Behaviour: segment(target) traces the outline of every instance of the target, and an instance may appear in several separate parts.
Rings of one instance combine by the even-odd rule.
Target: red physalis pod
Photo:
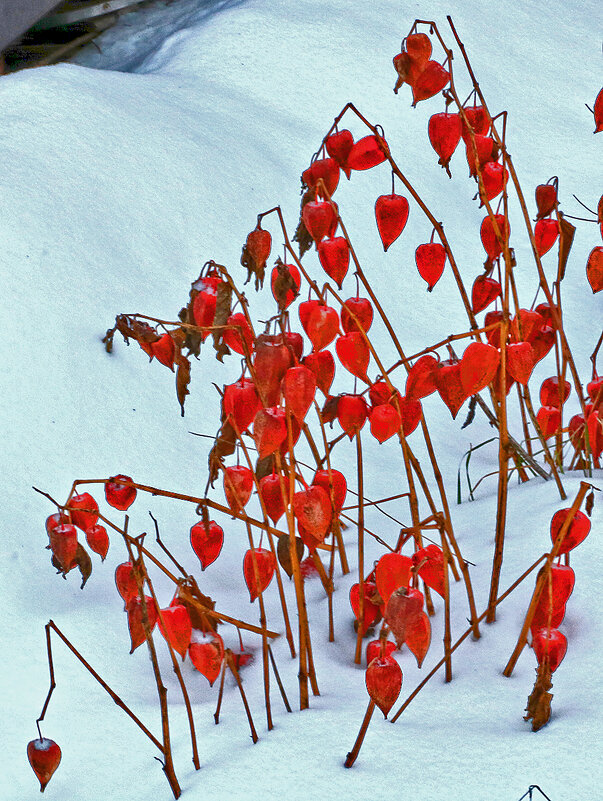
[[[426,585],[443,597],[445,593],[445,575],[444,558],[441,548],[434,544],[429,545],[420,549],[413,554],[412,561],[417,569],[417,573],[423,580]]]
[[[543,665],[547,661],[552,673],[555,671],[565,656],[567,649],[567,640],[564,634],[555,628],[548,629],[544,628],[537,631],[533,636],[532,645],[539,665]]]
[[[404,229],[408,218],[409,210],[409,205],[407,199],[403,196],[392,193],[378,197],[375,204],[375,213],[378,230],[385,252],[400,235]]]
[[[481,175],[483,186],[483,190],[488,201],[491,201],[501,193],[505,187],[508,180],[508,170],[501,164],[494,161],[489,161],[482,167]]]
[[[523,385],[527,384],[535,365],[532,345],[528,342],[519,342],[507,345],[506,354],[506,369],[508,374],[519,383]]]
[[[393,592],[401,587],[405,589],[409,585],[411,576],[412,560],[410,557],[402,555],[398,553],[391,552],[383,555],[379,560],[375,568],[375,580],[377,590],[385,606]]]
[[[127,602],[126,607],[128,618],[128,624],[131,642],[130,655],[146,640],[145,630],[143,621],[144,617],[141,598],[138,596],[132,598]],[[145,595],[146,609],[149,627],[152,632],[158,618],[158,612],[153,597]]]
[[[335,370],[335,362],[332,354],[328,351],[324,350],[320,350],[307,355],[303,360],[303,364],[315,374],[317,388],[327,397],[334,378]]]
[[[254,337],[253,332],[245,315],[241,312],[237,312],[232,314],[227,318],[226,325],[233,328],[225,328],[222,336],[223,342],[235,352],[244,356],[246,352],[250,354],[253,352],[254,344]]]
[[[337,405],[337,418],[343,429],[350,439],[364,426],[369,412],[368,406],[362,395],[344,394],[339,397]]]
[[[362,632],[363,636],[380,617],[380,611],[378,606],[370,600],[376,590],[376,585],[372,582],[365,581],[363,584],[364,596],[363,613]],[[360,585],[357,583],[351,586],[349,597],[352,610],[358,622],[360,619]]]
[[[420,244],[416,249],[415,254],[416,265],[420,275],[428,283],[428,291],[431,292],[443,273],[446,260],[446,251],[442,243],[433,243]]]
[[[133,570],[133,566],[131,562],[128,562],[118,565],[115,571],[115,582],[118,592],[123,599],[126,606],[131,599],[138,596],[138,588]]]
[[[440,396],[450,411],[454,420],[464,402],[468,397],[462,383],[461,372],[461,362],[452,362],[448,360],[440,362],[434,373],[435,383]]]
[[[294,514],[300,526],[316,540],[323,541],[329,530],[332,517],[332,508],[329,494],[321,485],[313,485],[306,489],[294,494],[292,506]]]
[[[289,368],[283,379],[283,394],[288,408],[300,425],[302,425],[305,417],[314,399],[316,391],[316,376],[309,368],[303,365]]]
[[[270,233],[266,230],[262,229],[258,221],[256,228],[249,233],[246,240],[245,248],[252,260],[260,269],[264,269],[271,250],[272,239]]]
[[[431,642],[431,626],[429,618],[424,611],[406,629],[405,643],[416,658],[418,668],[421,668],[422,664],[427,653]]]
[[[550,575],[546,579],[535,609],[531,624],[532,633],[536,633],[537,629],[550,627],[557,628],[564,619],[566,604],[574,588],[575,576],[573,569],[568,565],[552,564],[550,570]]]
[[[333,195],[339,183],[339,165],[335,159],[329,158],[318,159],[311,164],[302,174],[302,181],[310,188],[315,188],[319,180],[322,180],[329,197]]]
[[[496,236],[490,217],[486,217],[482,222],[480,230],[481,241],[490,261],[494,261],[503,251],[503,246]],[[504,242],[509,239],[510,227],[503,214],[494,214],[498,227]]]
[[[401,587],[393,591],[385,607],[385,621],[392,631],[399,648],[404,642],[408,631],[416,622],[423,610],[424,597],[420,591],[412,588]]]
[[[462,120],[462,135],[465,142],[470,141],[469,125],[473,130],[475,135],[486,135],[490,127],[490,121],[486,110],[481,106],[471,106],[463,109],[468,125]]]
[[[367,690],[370,697],[386,717],[400,694],[403,679],[402,670],[393,656],[389,655],[375,657],[367,668],[365,678]]]
[[[398,399],[398,404],[403,432],[405,437],[410,436],[420,423],[423,413],[420,401],[408,396],[403,396]],[[395,404],[392,400],[392,404],[395,409]]]
[[[484,275],[480,275],[475,280],[472,287],[472,297],[471,301],[474,314],[477,314],[488,306],[498,297],[502,296],[502,289],[499,282]]]
[[[399,413],[390,403],[378,405],[373,407],[369,415],[371,433],[381,444],[389,439],[399,431],[401,424],[401,419]]]
[[[249,500],[254,486],[254,480],[252,471],[248,467],[242,466],[231,466],[225,468],[223,481],[225,497],[229,508],[234,512],[239,512],[245,507]]]
[[[198,522],[190,528],[190,542],[193,550],[199,559],[201,564],[201,569],[204,570],[217,559],[222,549],[224,538],[224,533],[222,528],[214,521],[210,521],[207,529],[203,521]]]
[[[536,186],[535,195],[535,199],[537,207],[537,219],[539,220],[549,215],[557,206],[557,188],[554,182]]]
[[[588,517],[582,512],[578,510],[575,515],[563,539],[558,555],[564,554],[569,552],[584,540],[589,533],[591,528],[591,523]],[[551,523],[551,539],[554,544],[571,509],[563,509],[556,512],[553,516]]]
[[[603,289],[603,246],[595,246],[589,255],[587,262],[586,269],[587,279],[594,295]]]
[[[513,341],[517,341],[526,340],[531,342],[532,338],[540,331],[543,325],[543,320],[542,316],[539,312],[525,309],[520,309],[511,322],[510,331]]]
[[[435,374],[439,364],[438,359],[429,354],[425,354],[416,361],[410,369],[406,381],[405,392],[407,398],[418,399],[428,396],[436,391]]]
[[[339,360],[344,368],[348,370],[351,374],[363,380],[368,382],[367,371],[370,359],[370,349],[363,335],[358,331],[353,331],[337,338],[336,343],[336,350]]]
[[[423,68],[427,65],[432,53],[432,45],[428,35],[424,33],[413,33],[406,37],[404,44],[408,55],[412,62]]]
[[[340,289],[349,267],[350,252],[347,240],[343,237],[332,237],[318,242],[317,249],[320,263],[327,275],[335,281]]]
[[[71,522],[83,531],[97,523],[98,519],[98,505],[92,496],[86,492],[80,494],[76,493],[69,499],[66,511],[71,511]]]
[[[225,386],[222,403],[223,405],[223,412],[226,418],[232,418],[239,432],[242,433],[249,427],[261,405],[254,383],[250,378],[241,377],[233,384]]]
[[[254,420],[253,429],[253,436],[260,459],[273,453],[284,443],[287,437],[287,432],[286,413],[284,408],[276,407],[269,407],[258,411]]]
[[[57,743],[48,738],[41,737],[29,742],[27,746],[27,754],[29,762],[34,772],[40,783],[40,789],[42,793],[58,767],[61,760],[61,750]]]
[[[443,89],[448,83],[450,79],[450,74],[442,65],[435,61],[429,60],[425,67],[415,82],[412,87],[413,93],[413,101],[412,106],[415,107],[418,102],[433,96]]]
[[[350,176],[350,169],[347,165],[347,160],[354,144],[353,135],[349,130],[345,129],[333,133],[326,138],[325,144],[328,155],[335,160],[344,171],[349,179]]]
[[[161,615],[158,620],[160,632],[166,640],[171,646],[184,660],[191,640],[192,630],[192,625],[189,613],[184,605],[175,605],[161,610]]]
[[[193,300],[192,309],[192,313],[194,324],[203,328],[211,327],[214,321],[217,301],[217,288],[221,278],[216,274],[211,274],[200,279],[193,287],[199,290]],[[210,330],[205,330],[200,333],[202,342],[209,336]],[[261,233],[270,235],[266,231]]]
[[[224,646],[223,641],[220,635],[214,632],[205,633],[197,629],[193,629],[190,644],[188,648],[188,653],[194,667],[207,678],[211,687],[219,675],[224,657]]]
[[[536,249],[540,257],[547,253],[552,247],[556,241],[559,235],[559,222],[555,219],[541,219],[536,222],[534,229],[534,237]]]
[[[387,146],[384,139],[382,145],[375,135],[369,135],[354,143],[347,160],[347,168],[355,170],[364,170],[369,169],[385,161],[386,157],[385,149]]]
[[[335,232],[337,225],[337,214],[336,205],[330,201],[324,201],[317,200],[310,201],[304,205],[302,213],[302,218],[308,232],[315,242],[319,242],[326,236],[331,237]]]
[[[540,388],[540,401],[542,406],[549,406],[559,408],[563,405],[569,396],[571,391],[571,386],[569,382],[564,380],[561,387],[558,376],[554,376],[544,380]]]
[[[271,551],[261,548],[256,548],[252,551],[250,548],[245,554],[243,564],[243,571],[246,584],[250,593],[250,601],[253,602],[269,585],[272,579],[275,568],[275,560]]]
[[[333,505],[335,513],[339,514],[344,504],[347,492],[347,483],[343,474],[336,470],[323,469],[316,472],[312,481],[312,485],[322,487],[325,491],[331,501],[331,484],[333,489]]]
[[[312,308],[305,324],[301,321],[305,331],[312,343],[314,351],[324,350],[335,338],[339,331],[339,316],[334,308],[319,303]]]
[[[555,407],[543,406],[537,411],[536,419],[543,435],[544,439],[548,439],[556,434],[561,422],[561,418],[559,409]]]
[[[280,335],[261,334],[257,337],[255,345],[254,372],[257,392],[264,406],[271,407],[278,405],[280,397],[282,379],[286,371],[293,363],[293,357],[291,352]]]
[[[495,144],[493,139],[489,136],[475,134],[475,150],[472,141],[469,137],[465,140],[466,144],[466,154],[470,176],[475,177],[478,171],[477,167],[483,168],[488,162],[492,160],[495,149]]]
[[[428,134],[430,142],[439,157],[439,164],[448,170],[448,164],[460,140],[462,128],[460,116],[457,114],[450,114],[446,112],[442,112],[431,116],[428,123]]]
[[[288,480],[279,478],[279,474],[273,473],[261,478],[259,482],[259,489],[261,498],[266,509],[266,513],[272,520],[275,525],[285,512],[285,501],[283,497],[283,489],[285,498],[288,498]]]
[[[498,349],[489,344],[478,342],[473,342],[466,348],[461,361],[461,383],[467,396],[475,395],[490,384],[496,375],[500,360],[500,354]]]
[[[53,554],[62,569],[65,573],[70,570],[76,555],[78,546],[76,526],[66,523],[54,527],[49,533],[50,545]]]
[[[357,296],[347,299],[341,309],[341,322],[344,332],[347,333],[360,330],[359,325],[364,329],[365,333],[369,331],[373,320],[373,307],[368,299]]]
[[[101,560],[104,561],[106,557],[109,547],[109,538],[105,527],[97,524],[87,529],[85,533],[86,540],[91,550],[95,552],[101,556]]]
[[[381,639],[376,639],[371,641],[367,644],[366,651],[366,662],[368,666],[376,657],[381,655]],[[394,642],[387,640],[385,643],[384,655],[389,656],[396,650],[396,646]]]
[[[125,511],[131,506],[135,499],[137,494],[136,488],[120,482],[128,482],[132,484],[132,478],[123,474],[119,474],[109,479],[105,485],[105,496],[108,504],[121,511]]]

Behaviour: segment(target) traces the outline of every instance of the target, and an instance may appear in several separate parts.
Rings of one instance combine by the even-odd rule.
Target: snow
[[[533,216],[533,187],[558,174],[563,210],[583,216],[572,194],[593,208],[601,192],[600,147],[588,109],[600,88],[600,39],[593,23],[599,4],[503,0],[495,9],[476,0],[357,4],[339,0],[209,2],[184,0],[151,4],[129,15],[68,64],[21,72],[1,79],[3,187],[0,239],[4,256],[2,366],[4,441],[2,531],[3,775],[0,798],[36,799],[39,790],[25,754],[49,686],[44,625],[51,617],[94,668],[158,736],[161,726],[151,665],[142,647],[129,657],[129,635],[112,574],[127,553],[115,538],[103,565],[93,553],[94,572],[83,592],[73,572],[63,581],[50,566],[43,520],[55,510],[31,485],[63,501],[74,479],[129,474],[142,483],[201,497],[206,483],[207,441],[190,433],[216,434],[220,402],[211,382],[225,384],[238,377],[239,359],[216,363],[208,343],[194,371],[184,419],[179,416],[172,373],[116,336],[114,354],[107,356],[100,340],[119,312],[138,312],[173,321],[203,263],[212,257],[242,278],[240,249],[259,212],[280,203],[291,234],[298,219],[300,174],[343,105],[351,100],[368,119],[381,124],[398,164],[445,227],[466,283],[471,284],[483,259],[476,233],[481,219],[461,148],[452,159],[452,181],[439,167],[426,138],[427,119],[442,107],[437,98],[411,109],[408,87],[394,97],[392,60],[415,17],[432,17],[452,44],[445,16],[451,13],[491,109],[509,112],[507,139]],[[537,735],[521,718],[534,678],[535,656],[526,648],[510,680],[500,675],[516,641],[535,580],[532,575],[498,609],[496,625],[482,627],[482,640],[467,640],[453,656],[453,682],[438,673],[393,726],[376,713],[354,769],[342,768],[366,710],[364,668],[352,665],[354,638],[347,595],[357,576],[336,574],[336,643],[327,643],[326,600],[318,579],[306,584],[320,696],[302,713],[287,714],[273,689],[274,732],[265,731],[260,638],[245,635],[245,647],[257,656],[242,674],[260,740],[253,746],[236,686],[228,679],[219,727],[213,724],[216,690],[186,662],[182,668],[194,705],[202,768],[193,770],[184,705],[160,638],[156,637],[169,698],[175,765],[185,798],[200,798],[220,788],[233,799],[379,796],[514,801],[536,783],[555,801],[595,798],[601,782],[602,686],[600,675],[603,588],[596,552],[603,514],[596,503],[591,534],[570,557],[577,579],[562,628],[568,639],[568,655],[554,676],[553,717]],[[152,745],[57,639],[52,641],[57,685],[41,730],[62,747],[62,764],[45,791],[50,798],[119,801],[171,797]],[[414,267],[414,249],[432,230],[414,203],[403,237],[383,255],[374,224],[373,199],[390,191],[389,171],[381,166],[340,183],[336,198],[361,262],[410,355],[467,326],[449,269],[429,296]],[[457,473],[462,454],[494,433],[482,416],[462,431],[465,406],[454,423],[435,395],[423,404],[449,496],[457,539],[471,567],[480,612],[487,602],[496,502],[496,478],[481,482],[474,502],[455,505]],[[225,613],[258,623],[241,575],[246,530],[225,519],[226,543],[221,557],[202,574],[187,541],[195,507],[146,495],[131,508],[130,530],[154,532],[148,509],[157,517],[163,538]],[[549,524],[554,512],[572,503],[582,475],[563,476],[569,501],[561,503],[554,485],[537,480],[511,488],[501,590],[550,547]],[[600,334],[601,300],[586,285],[584,264],[599,235],[595,226],[579,223],[563,289],[564,319],[584,385],[591,378],[589,357]],[[366,497],[381,498],[405,490],[398,448],[373,442],[365,431]],[[530,306],[537,284],[517,203],[510,210],[521,305]],[[436,609],[432,647],[420,672],[408,652],[402,652],[403,700],[441,657],[442,609]],[[297,705],[297,667],[282,636],[273,648],[292,706]],[[471,482],[496,469],[496,442],[472,454]],[[453,586],[453,640],[466,629],[467,606],[462,584]],[[400,527],[371,510],[366,525],[393,545]],[[259,297],[247,286],[255,319],[266,319],[275,308],[268,289]],[[355,448],[347,441],[338,446],[336,468],[353,475]],[[283,631],[275,586],[266,595],[268,626]],[[374,323],[375,340],[386,363],[396,359],[382,326]],[[460,95],[470,91],[459,53],[454,63]],[[153,575],[160,602],[168,604],[174,588]],[[409,511],[401,500],[386,509],[408,525]],[[534,387],[554,369],[550,355],[532,380]],[[334,391],[352,391],[352,383],[339,368]],[[323,280],[314,251],[303,260],[311,273]],[[282,240],[274,218],[265,219],[278,252]],[[223,626],[225,645],[239,649],[235,631]],[[411,443],[424,466],[428,460],[416,434]],[[383,552],[370,540],[366,565]],[[342,296],[356,293],[350,271]],[[347,531],[348,554],[354,562],[354,534]],[[544,263],[550,278],[556,266],[552,253]],[[349,117],[355,139],[367,133]],[[567,417],[578,410],[573,390]],[[603,489],[601,470],[591,480]]]

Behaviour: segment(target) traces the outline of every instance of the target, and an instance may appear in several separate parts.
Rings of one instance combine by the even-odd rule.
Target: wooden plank
[[[54,8],[60,4],[60,0],[0,0],[0,51],[17,39],[36,22]]]

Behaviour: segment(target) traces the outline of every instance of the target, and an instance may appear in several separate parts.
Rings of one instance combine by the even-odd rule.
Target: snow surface
[[[118,312],[139,312],[174,320],[205,260],[212,258],[241,275],[240,249],[259,212],[280,203],[291,233],[298,219],[299,176],[342,106],[352,100],[369,119],[382,124],[394,157],[445,227],[467,284],[480,272],[479,212],[461,148],[453,158],[451,181],[438,166],[426,137],[427,119],[442,107],[437,98],[411,109],[408,88],[394,97],[392,60],[416,16],[435,19],[451,44],[445,14],[452,14],[492,111],[509,110],[508,143],[533,213],[533,187],[558,174],[563,210],[583,215],[572,194],[594,207],[601,192],[600,143],[587,110],[601,86],[598,2],[500,2],[495,7],[476,0],[362,4],[341,0],[206,2],[158,2],[129,15],[70,63],[3,76],[0,85],[3,198],[0,232],[4,262],[2,368],[4,487],[0,585],[2,589],[3,764],[0,799],[35,799],[39,792],[25,753],[48,688],[44,625],[51,617],[90,662],[157,735],[161,725],[150,663],[143,647],[128,657],[130,638],[112,574],[126,553],[115,539],[103,566],[95,555],[93,575],[83,592],[74,573],[64,582],[50,567],[43,521],[54,509],[31,485],[64,499],[74,478],[100,478],[123,472],[146,484],[202,495],[206,479],[207,442],[189,432],[216,433],[219,402],[213,387],[237,378],[238,358],[219,366],[208,346],[194,369],[185,417],[180,419],[170,371],[118,340],[110,357],[99,341]],[[466,641],[454,655],[452,684],[437,674],[394,726],[375,715],[354,769],[342,768],[367,706],[363,668],[352,666],[354,639],[347,595],[356,575],[336,576],[336,643],[327,644],[326,603],[319,581],[306,584],[320,694],[308,711],[288,715],[273,691],[274,732],[265,731],[258,637],[244,639],[257,658],[242,674],[261,741],[253,746],[236,687],[228,681],[220,726],[212,722],[217,691],[186,662],[183,669],[194,704],[202,767],[197,774],[192,767],[184,707],[163,646],[159,648],[169,694],[175,763],[185,799],[227,794],[232,799],[367,797],[514,801],[536,783],[555,801],[599,798],[601,785],[603,588],[596,554],[603,520],[599,501],[590,537],[571,555],[577,581],[562,628],[569,640],[568,654],[554,677],[553,717],[537,735],[521,718],[534,678],[535,656],[526,648],[510,680],[500,675],[518,634],[534,583],[531,578],[500,606],[496,626],[483,626],[480,642]],[[42,730],[63,748],[62,764],[45,792],[52,799],[120,801],[171,797],[153,747],[59,642],[54,640],[56,688]],[[449,270],[429,296],[414,267],[414,248],[432,232],[415,205],[402,238],[383,255],[373,221],[373,199],[391,190],[388,169],[382,166],[340,184],[336,198],[362,263],[410,354],[467,326]],[[452,504],[455,531],[471,568],[480,611],[487,602],[496,502],[496,479],[484,480],[473,502],[455,506],[457,468],[465,450],[493,435],[483,417],[463,431],[434,396],[424,406]],[[139,499],[131,509],[131,532],[150,531],[152,510],[170,547],[192,570],[222,611],[257,623],[258,610],[248,602],[240,565],[246,541],[244,530],[226,520],[225,552],[201,577],[187,541],[194,508],[149,496]],[[549,518],[575,496],[581,475],[563,478],[569,500],[562,504],[552,483],[533,480],[510,491],[502,589],[549,547]],[[566,327],[585,384],[590,378],[588,358],[600,334],[601,302],[587,287],[583,265],[598,236],[595,226],[579,223],[563,292]],[[398,447],[373,443],[364,435],[369,499],[404,490]],[[521,302],[529,307],[537,285],[516,203],[511,218]],[[441,656],[442,612],[438,607],[430,652],[420,672],[408,652],[401,653],[404,699]],[[273,647],[292,703],[297,699],[296,670],[283,637]],[[453,639],[466,628],[467,607],[462,585],[453,586]],[[472,457],[472,480],[497,468],[494,443]],[[397,525],[372,512],[366,524],[392,543]],[[283,631],[275,586],[266,593],[269,625]],[[258,320],[273,313],[269,291],[257,298],[247,287]],[[343,443],[334,466],[353,474],[354,448]],[[395,359],[383,329],[375,324],[375,339],[386,361]],[[459,55],[454,61],[460,94],[470,89]],[[159,599],[167,604],[173,589],[156,576]],[[554,371],[550,356],[539,368],[532,385]],[[339,370],[335,391],[351,391],[351,380]],[[387,510],[408,523],[408,510],[398,501]],[[304,262],[322,280],[314,252]],[[273,219],[266,221],[278,251],[279,233]],[[227,644],[237,647],[235,634],[222,627]],[[354,561],[354,534],[347,532],[348,552]],[[425,454],[418,439],[411,443],[425,465]],[[367,564],[382,553],[370,543]],[[356,139],[366,132],[349,118]],[[343,292],[355,293],[351,272]],[[577,411],[574,392],[567,409]]]

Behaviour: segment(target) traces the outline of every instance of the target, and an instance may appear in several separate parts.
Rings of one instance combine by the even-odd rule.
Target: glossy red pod
[[[261,334],[257,337],[255,345],[254,372],[257,393],[264,406],[273,407],[278,404],[281,392],[281,383],[286,371],[293,363],[293,357],[291,352],[280,335]]]
[[[204,570],[217,559],[221,551],[224,540],[224,533],[222,528],[214,521],[210,521],[207,528],[202,520],[198,522],[190,528],[190,542],[193,550],[199,559],[201,564],[201,569]]]
[[[369,331],[373,321],[373,309],[372,305],[368,299],[357,296],[347,299],[341,309],[341,325],[345,333],[360,330],[359,325],[364,329],[365,333]]]
[[[317,248],[320,263],[327,275],[335,281],[340,289],[349,267],[350,253],[347,241],[344,237],[332,237],[328,239],[324,239],[318,243]]]
[[[403,679],[402,670],[393,656],[385,654],[375,657],[368,666],[365,675],[365,681],[368,693],[372,701],[376,704],[386,717],[400,694]]]
[[[374,659],[380,655],[381,651],[381,640],[376,639],[371,641],[367,644],[366,651],[366,660],[367,666]],[[396,649],[396,644],[388,639],[385,643],[385,655],[391,655]]]
[[[445,574],[444,557],[441,548],[434,544],[430,544],[425,547],[418,550],[413,554],[412,560],[413,564],[417,570],[418,575],[422,578],[426,585],[435,591],[442,597],[444,597],[445,591]]]
[[[363,597],[364,595],[362,630],[364,636],[370,627],[380,618],[380,611],[378,606],[370,600],[376,590],[374,582],[365,581],[363,584]],[[360,585],[357,583],[351,586],[349,597],[351,607],[357,621],[360,621]]]
[[[360,171],[372,168],[386,160],[386,155],[384,147],[382,146],[376,136],[371,134],[361,139],[354,143],[347,158],[346,165],[349,169]]]
[[[471,303],[474,314],[477,314],[486,308],[497,298],[502,296],[502,289],[499,282],[491,278],[484,275],[480,275],[475,280],[472,287]]]
[[[259,482],[259,488],[260,494],[268,515],[275,525],[285,512],[285,498],[288,498],[288,480],[280,478],[278,474],[273,473],[261,478]]]
[[[314,400],[317,386],[316,377],[313,371],[304,365],[299,365],[294,367],[289,368],[283,379],[282,391],[287,407],[301,426],[305,417]]]
[[[367,403],[362,396],[351,394],[344,394],[339,397],[337,408],[337,418],[343,429],[350,439],[363,427],[368,416],[369,410]]]
[[[401,587],[393,591],[386,605],[384,618],[391,630],[399,647],[403,644],[408,631],[416,622],[423,610],[424,596],[419,590]]]
[[[561,423],[561,418],[559,409],[555,407],[543,406],[537,411],[536,419],[543,435],[544,439],[548,439],[553,436],[558,430]]]
[[[335,363],[333,355],[328,350],[321,350],[308,354],[303,360],[303,364],[315,374],[317,388],[327,397],[334,378],[335,370]]]
[[[541,219],[548,216],[555,208],[557,204],[557,190],[556,185],[549,183],[537,186],[535,192],[535,198],[537,209],[537,218]]]
[[[247,348],[247,353],[252,354],[254,347],[254,337],[253,332],[244,314],[240,312],[232,313],[227,319],[226,325],[233,328],[225,328],[222,335],[223,342],[232,350],[240,355],[244,355]]]
[[[401,587],[406,588],[410,582],[413,563],[410,557],[398,553],[390,552],[385,554],[380,558],[375,567],[375,580],[377,590],[385,606],[393,592]]]
[[[105,497],[108,504],[121,511],[126,511],[132,504],[136,498],[137,492],[135,487],[122,483],[122,481],[132,483],[132,477],[120,474],[113,477],[104,485],[105,489]]]
[[[406,397],[418,400],[435,392],[437,388],[435,377],[439,362],[432,354],[426,354],[416,360],[408,372],[405,389]]]
[[[314,200],[316,201],[310,201],[304,205],[302,213],[302,219],[311,237],[317,242],[321,241],[325,236],[332,237],[337,226],[337,213],[335,203],[328,201]]]
[[[603,246],[595,246],[589,255],[586,267],[587,279],[594,295],[603,289]]]
[[[223,641],[220,635],[214,632],[205,633],[197,629],[193,629],[191,640],[188,649],[188,655],[195,669],[207,678],[211,687],[219,675],[224,657],[224,646]]]
[[[248,467],[242,466],[229,466],[224,469],[223,478],[223,486],[227,504],[233,512],[239,512],[245,507],[249,500],[254,486],[254,479],[252,471]]]
[[[559,555],[567,553],[583,541],[589,533],[591,528],[591,521],[584,513],[578,510],[575,515],[562,541],[558,554]],[[556,512],[553,517],[551,523],[551,541],[554,544],[571,509],[563,509]]]
[[[500,361],[500,354],[497,348],[489,344],[480,342],[473,342],[465,349],[461,362],[461,383],[467,396],[474,395],[486,387],[494,380]]]
[[[325,144],[328,155],[335,160],[344,171],[349,179],[350,173],[350,169],[347,165],[347,160],[354,144],[353,135],[349,130],[345,129],[330,134],[325,141]]]
[[[274,574],[276,564],[275,559],[271,551],[261,548],[256,548],[252,551],[250,548],[245,554],[243,564],[243,570],[244,578],[250,594],[250,601],[252,602],[262,593],[266,590],[270,583]]]
[[[109,547],[109,538],[105,527],[97,524],[88,529],[85,533],[86,541],[91,550],[100,555],[103,562],[105,560]]]
[[[507,345],[506,352],[506,369],[509,375],[519,383],[523,385],[527,384],[535,366],[533,349],[530,343],[524,341]]]
[[[130,654],[146,641],[146,637],[144,622],[144,616],[142,599],[138,596],[132,598],[127,602],[126,607],[131,644]],[[145,596],[146,614],[151,633],[157,623],[158,615],[158,611],[154,599],[150,596]]]
[[[287,438],[288,432],[286,418],[286,413],[284,408],[274,406],[260,409],[255,416],[253,426],[253,437],[258,453],[259,458],[261,459],[275,452]]]
[[[571,385],[566,379],[561,386],[558,376],[552,376],[543,381],[540,388],[540,402],[542,406],[546,406],[560,408],[569,397],[571,390]]]
[[[242,377],[233,384],[225,386],[222,403],[224,415],[228,418],[232,419],[240,434],[248,429],[261,405],[253,380],[245,377]]]
[[[490,261],[494,261],[503,251],[503,245],[498,239],[491,220],[489,216],[482,221],[480,229],[480,235],[483,247],[487,254]],[[509,239],[510,227],[503,214],[495,214],[494,216],[500,232],[503,242]]]
[[[317,540],[323,541],[329,530],[332,518],[332,508],[329,494],[322,486],[316,484],[294,494],[292,505],[293,512],[297,520],[304,530]]]
[[[475,135],[486,135],[490,127],[490,123],[487,112],[483,106],[468,106],[462,110],[467,120],[468,125],[462,119],[462,136],[465,142],[470,139],[470,134],[469,127],[471,127]]]
[[[342,366],[353,375],[368,382],[367,371],[370,360],[370,349],[363,335],[358,331],[352,331],[336,339],[336,352]]]
[[[131,562],[126,562],[117,566],[114,576],[116,587],[126,606],[131,598],[138,597],[138,588],[133,570],[133,566]]]
[[[394,193],[378,197],[375,204],[375,213],[378,230],[383,246],[385,252],[390,246],[400,235],[404,229],[408,220],[409,206],[407,199],[403,196]]]
[[[555,672],[565,655],[567,650],[567,640],[564,634],[555,628],[549,629],[541,629],[534,634],[532,644],[539,666],[547,661],[549,665],[551,672]]]
[[[406,629],[405,643],[416,659],[418,668],[420,668],[429,649],[431,641],[431,625],[428,615],[423,611]]]
[[[439,164],[446,168],[460,140],[462,128],[461,120],[459,115],[444,112],[431,115],[428,124],[428,136],[431,144],[439,157]]]
[[[451,413],[454,420],[463,404],[468,397],[462,383],[461,370],[461,362],[453,362],[446,360],[439,363],[438,367],[434,372],[435,383],[439,394]]]
[[[50,780],[60,763],[62,754],[60,748],[56,742],[48,738],[40,737],[29,742],[27,746],[27,756],[30,764],[34,772],[40,783],[40,791],[44,792],[46,786]]]
[[[339,514],[344,504],[347,492],[347,483],[345,477],[341,472],[334,469],[323,469],[317,471],[313,477],[312,484],[323,488],[331,500],[331,484],[333,491],[333,504],[335,513]]]
[[[55,526],[49,533],[50,545],[53,555],[58,562],[65,573],[71,569],[78,549],[77,531],[74,525],[66,523]]]
[[[536,222],[534,229],[534,237],[536,249],[540,257],[544,255],[553,247],[559,236],[559,222],[555,219],[541,219]]]
[[[329,196],[333,195],[337,188],[339,181],[340,166],[334,158],[330,157],[315,160],[302,174],[302,181],[310,188],[315,188],[319,180],[323,181],[326,190]]]
[[[412,86],[413,96],[413,108],[419,102],[423,100],[428,99],[442,90],[449,83],[450,75],[448,71],[439,63],[433,60],[429,60],[420,74]]]
[[[428,285],[428,291],[432,291],[435,285],[439,280],[443,273],[446,260],[446,251],[444,247],[441,243],[432,242],[417,246],[415,253],[415,259],[417,268],[420,275]]]
[[[175,344],[174,340],[170,334],[166,332],[155,342],[150,343],[149,347],[152,355],[161,363],[173,371],[174,360],[175,356]]]
[[[380,444],[394,436],[399,430],[401,426],[401,418],[399,413],[390,403],[378,405],[373,407],[369,416],[371,433]]]
[[[174,605],[162,610],[158,620],[159,629],[163,637],[180,656],[184,659],[191,641],[192,631],[192,625],[189,613],[185,606],[181,605]]]
[[[66,511],[71,512],[71,523],[84,531],[97,523],[99,515],[98,512],[98,505],[94,498],[87,492],[77,493],[76,491],[68,501]]]
[[[306,325],[302,324],[307,335],[312,343],[314,351],[320,351],[327,347],[335,338],[339,332],[339,317],[335,309],[324,304],[318,303],[311,311],[307,321]]]

